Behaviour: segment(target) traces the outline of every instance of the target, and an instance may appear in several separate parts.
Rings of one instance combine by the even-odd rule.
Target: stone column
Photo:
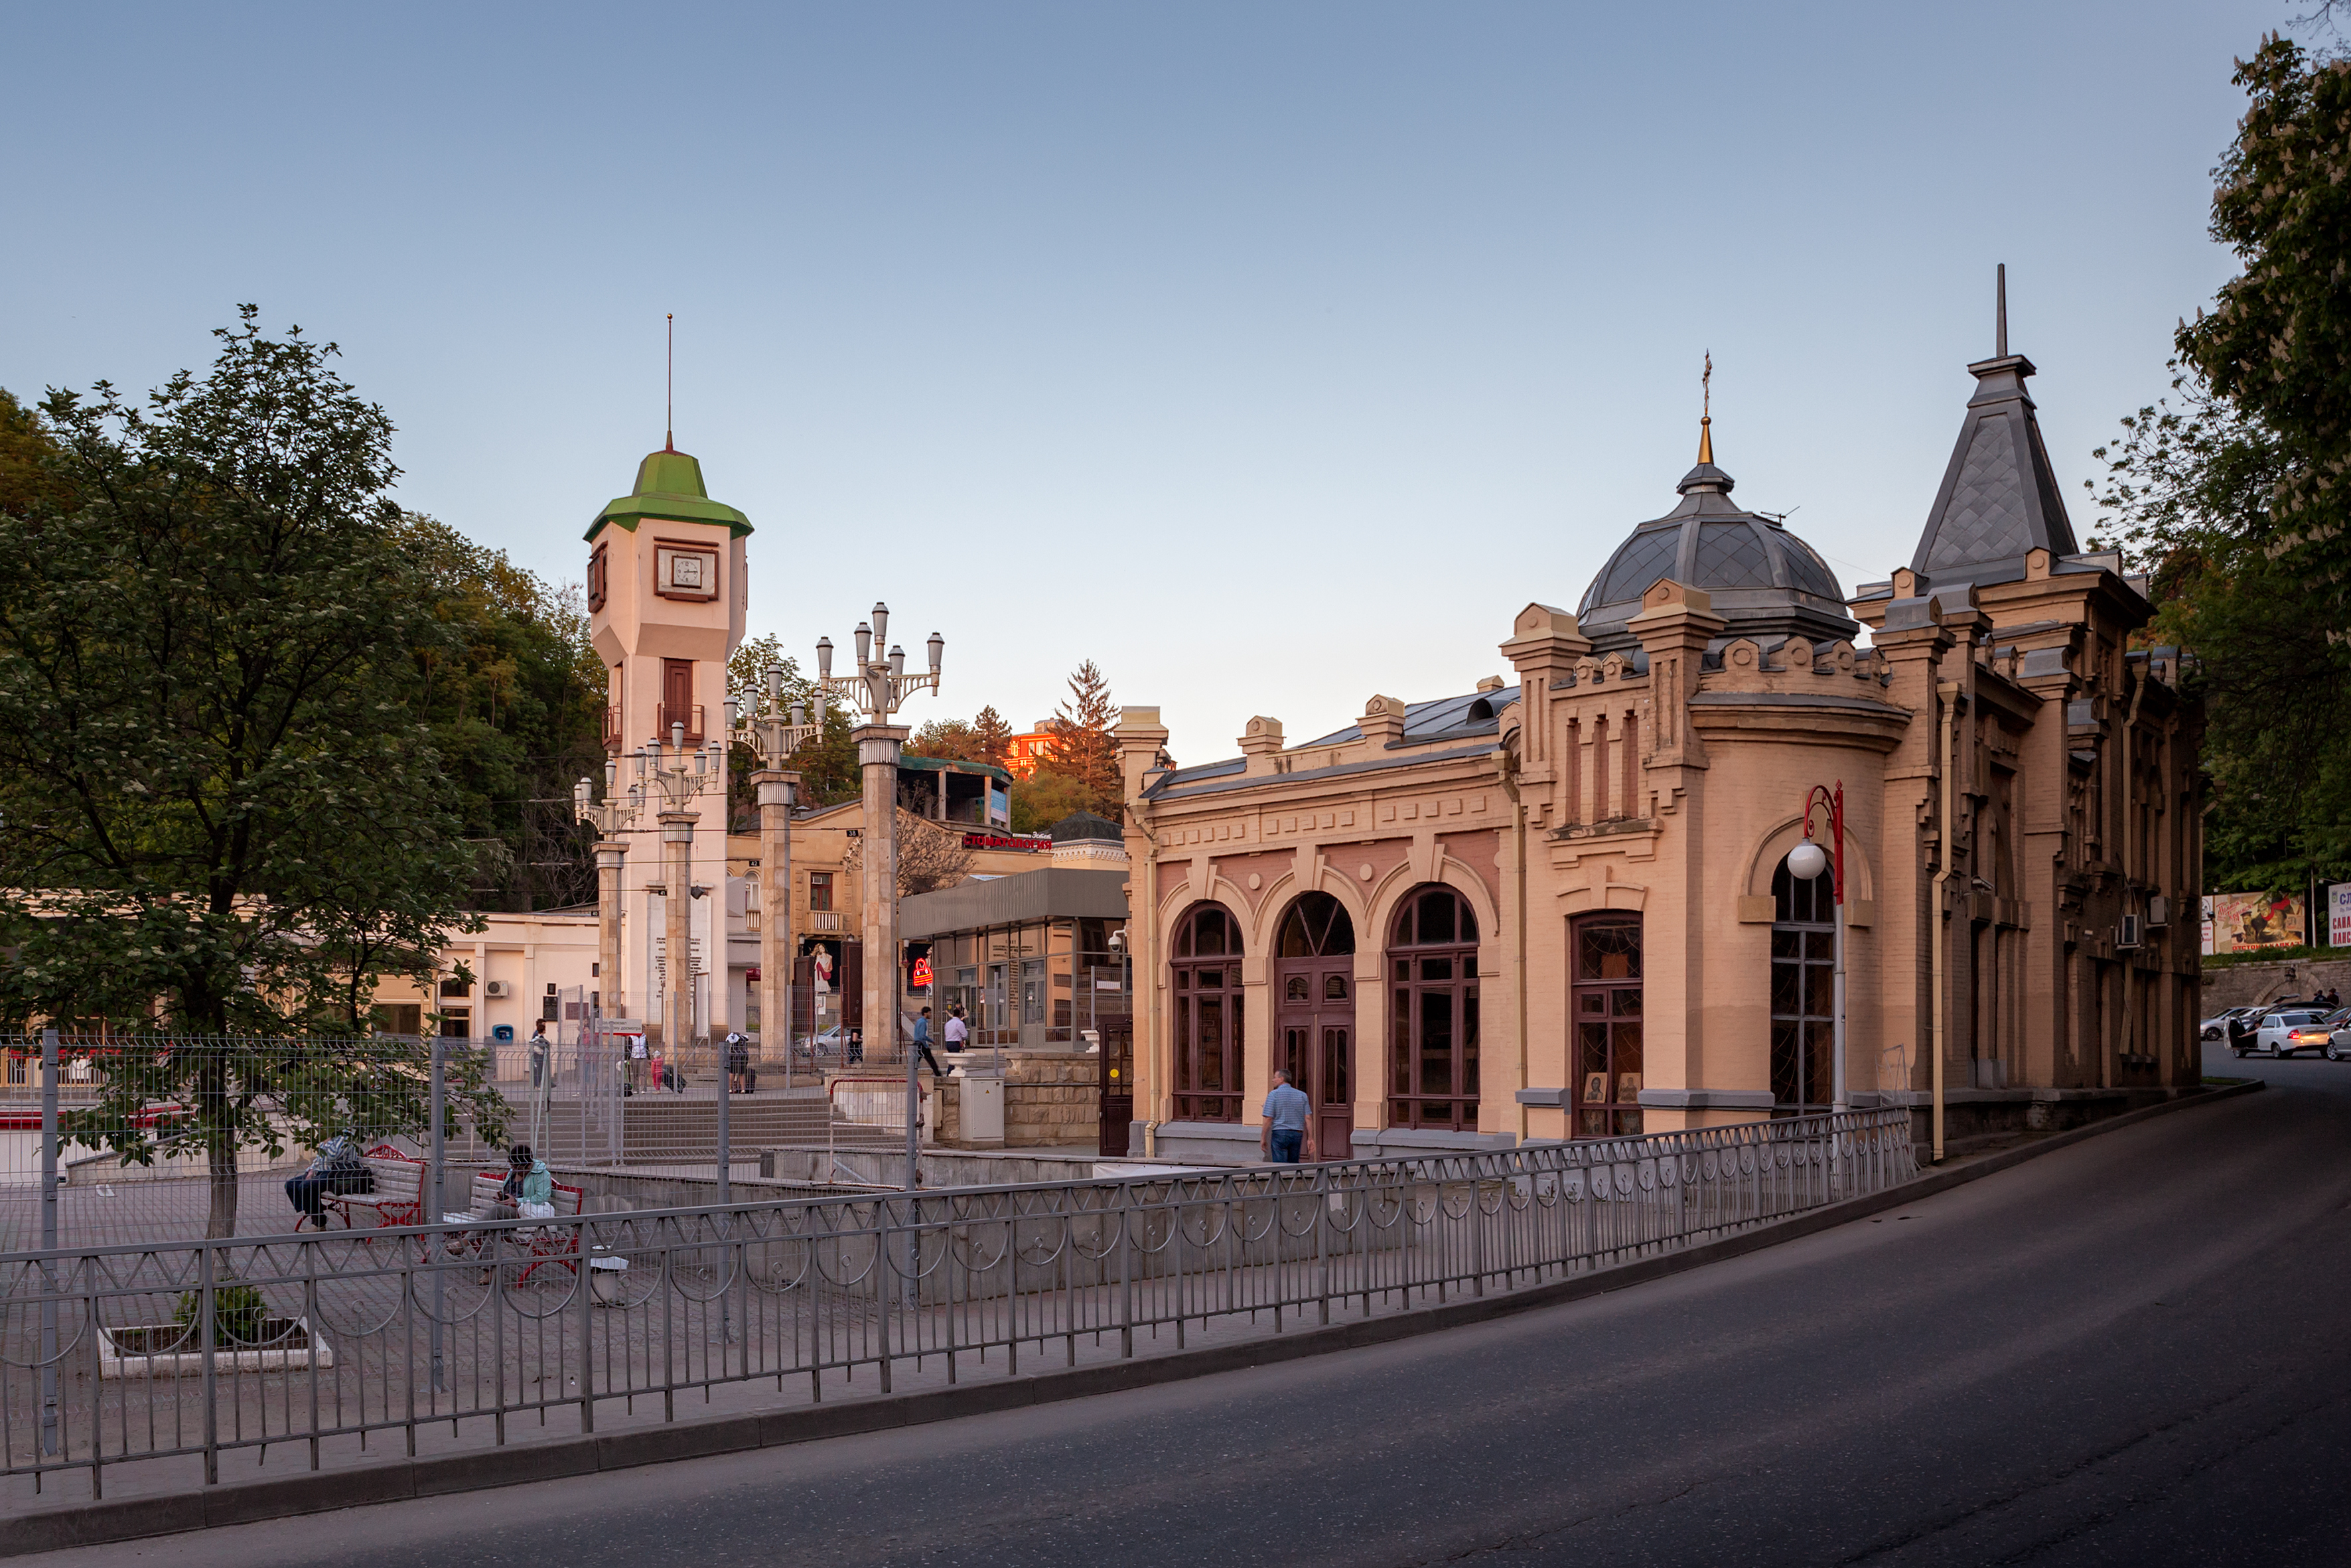
[[[599,1008],[603,1018],[626,1017],[622,963],[622,873],[626,850],[625,840],[606,837],[594,847],[599,880],[599,912],[600,921],[596,989],[600,994]]]
[[[792,929],[789,810],[799,779],[798,772],[769,768],[753,774],[759,812],[761,867],[758,882],[762,915],[760,936],[760,1037],[763,1057],[773,1059],[780,1041],[786,1087],[791,1084],[791,977],[796,957]]]
[[[676,1064],[681,1047],[692,1038],[694,1010],[690,931],[691,851],[698,815],[691,812],[662,812],[659,818],[664,852],[664,1053],[665,1063]]]
[[[890,1049],[894,1042],[898,1005],[897,966],[897,846],[895,830],[897,765],[911,728],[897,726],[863,725],[852,731],[862,775],[863,795],[862,927],[863,1032],[869,1057]]]

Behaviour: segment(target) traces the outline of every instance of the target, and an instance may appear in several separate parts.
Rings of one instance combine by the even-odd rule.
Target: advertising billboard
[[[2212,894],[2206,899],[2208,939],[2203,947],[2208,956],[2297,946],[2304,943],[2305,935],[2304,901],[2299,896],[2246,893]]]
[[[2331,946],[2351,946],[2351,883],[2330,884],[2327,891],[2327,945]]]

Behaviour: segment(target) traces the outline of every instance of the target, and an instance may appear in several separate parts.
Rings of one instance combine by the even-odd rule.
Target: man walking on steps
[[[914,1025],[913,1041],[919,1053],[921,1061],[928,1065],[935,1080],[943,1080],[946,1074],[932,1051],[932,1037],[931,1029],[932,1009],[925,1007]]]
[[[1288,1070],[1277,1070],[1273,1076],[1273,1085],[1263,1105],[1263,1149],[1266,1158],[1272,1163],[1300,1163],[1310,1102],[1308,1096],[1292,1085]]]

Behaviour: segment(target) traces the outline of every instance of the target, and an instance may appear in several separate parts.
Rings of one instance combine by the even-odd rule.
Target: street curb
[[[1931,1171],[1899,1187],[1766,1225],[1752,1231],[1546,1285],[1255,1341],[1008,1379],[765,1413],[676,1422],[665,1426],[204,1489],[201,1491],[70,1505],[16,1516],[0,1533],[0,1558],[418,1499],[813,1441],[1120,1392],[1379,1344],[1594,1297],[1757,1251],[1938,1195],[2085,1139],[2184,1109],[2252,1093],[2267,1086],[2257,1079],[2137,1110],[1959,1166]]]

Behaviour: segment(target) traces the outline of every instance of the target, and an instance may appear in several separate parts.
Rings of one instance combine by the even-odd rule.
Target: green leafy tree
[[[448,634],[418,651],[420,711],[454,786],[475,855],[468,901],[477,907],[535,908],[574,903],[593,894],[592,839],[572,821],[569,801],[574,780],[601,772],[601,712],[606,702],[606,670],[590,643],[584,599],[576,584],[560,590],[430,517],[404,513],[398,521],[400,540],[428,584],[435,616]]]
[[[2121,439],[2096,453],[2109,466],[2096,495],[2114,540],[2153,575],[2158,617],[2140,640],[2178,643],[2193,653],[2190,678],[2204,698],[2209,790],[2205,890],[2304,891],[2312,878],[2351,875],[2351,644],[2345,444],[2351,426],[2351,62],[2312,58],[2290,40],[2273,37],[2235,74],[2251,100],[2236,139],[2216,172],[2211,232],[2237,253],[2244,271],[2220,289],[2213,309],[2178,328],[2172,396],[2124,421]]]
[[[2340,632],[2351,624],[2351,59],[2314,59],[2291,39],[2272,36],[2252,59],[2239,63],[2234,79],[2249,95],[2236,139],[2218,169],[2210,233],[2237,254],[2244,270],[2219,289],[2213,309],[2181,326],[2176,341],[2181,357],[2239,419],[2256,423],[2275,440],[2269,499],[2248,534],[2303,585],[2297,608]]]
[[[1010,830],[1019,833],[1040,833],[1076,811],[1094,810],[1094,794],[1084,782],[1040,766],[1029,779],[1011,787]]]
[[[969,723],[957,719],[928,721],[915,731],[909,743],[908,751],[916,756],[960,761],[981,761],[977,733]]]
[[[767,689],[767,673],[771,666],[780,672],[780,700],[787,711],[794,703],[811,710],[814,703],[814,684],[801,674],[796,660],[783,652],[780,639],[771,632],[741,643],[727,664],[727,692],[736,698],[746,719],[763,709]],[[751,831],[757,829],[757,794],[750,775],[761,767],[758,753],[746,738],[737,737],[729,748],[730,831]],[[800,767],[802,754],[795,756],[791,767]]]
[[[464,906],[473,862],[462,807],[429,725],[425,672],[456,644],[389,490],[391,421],[329,369],[334,345],[262,334],[248,306],[203,378],[183,371],[138,406],[102,381],[87,395],[54,391],[41,405],[51,441],[22,510],[0,513],[0,925],[16,960],[0,969],[0,1017],[15,1025],[94,1019],[213,1038],[204,1048],[114,1057],[102,1075],[103,1102],[80,1124],[131,1127],[142,1105],[164,1098],[183,1108],[172,1137],[204,1152],[212,1180],[208,1235],[234,1233],[237,1151],[378,1118],[384,1089],[347,1043],[303,1037],[366,1033],[378,974],[430,975],[447,933],[480,928]],[[473,1062],[457,1063],[451,1107],[495,1136],[503,1112]],[[423,1126],[413,1094],[401,1104],[404,1131]],[[125,1160],[152,1158],[153,1145],[131,1142]],[[389,1074],[414,1083],[413,1062]]]

